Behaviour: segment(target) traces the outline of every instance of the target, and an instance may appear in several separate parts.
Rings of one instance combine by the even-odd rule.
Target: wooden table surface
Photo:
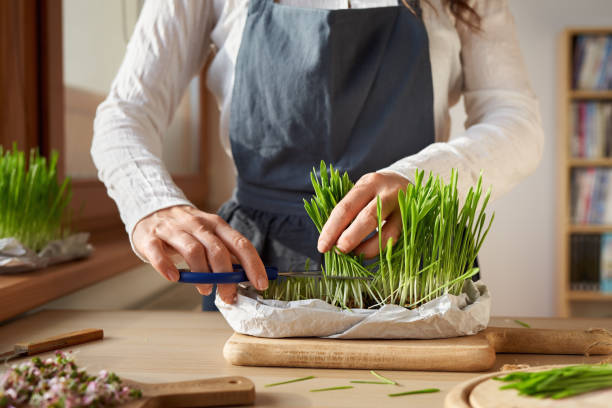
[[[0,326],[0,352],[11,347],[15,342],[33,340],[64,332],[93,327],[105,329],[105,340],[75,347],[77,364],[93,372],[103,369],[109,369],[124,377],[146,382],[178,381],[232,375],[249,377],[256,385],[256,407],[368,407],[379,406],[442,407],[445,395],[455,384],[476,376],[481,373],[412,372],[381,372],[389,377],[401,383],[401,387],[382,385],[355,384],[353,389],[311,393],[309,389],[345,385],[349,385],[349,380],[373,380],[368,370],[347,370],[303,369],[233,366],[225,362],[222,356],[223,345],[232,332],[219,313],[212,312],[144,311],[44,311]],[[605,360],[611,357],[557,356],[507,354],[497,356],[496,369],[507,363],[515,363],[535,365],[589,363]],[[519,318],[536,328],[577,329],[602,327],[612,331],[612,319],[563,319]],[[387,393],[433,387],[441,389],[441,393],[390,398]],[[264,389],[266,384],[310,375],[317,376],[312,380]],[[492,318],[491,326],[518,327],[513,318]],[[0,371],[6,370],[6,366],[0,366]]]

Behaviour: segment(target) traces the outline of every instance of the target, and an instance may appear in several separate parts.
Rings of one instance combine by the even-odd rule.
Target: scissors
[[[193,272],[187,269],[179,269],[179,278],[178,282],[196,284],[219,284],[247,282],[248,278],[245,271],[242,266],[238,264],[233,264],[233,272],[206,273],[198,272]],[[265,268],[267,276],[269,280],[275,280],[280,277],[299,277],[318,278],[346,280],[372,280],[372,277],[341,276],[331,276],[323,275],[322,271],[301,271],[279,272],[278,267],[266,266]]]

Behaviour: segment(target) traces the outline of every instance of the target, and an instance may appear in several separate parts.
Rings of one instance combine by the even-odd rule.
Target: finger
[[[196,290],[202,295],[207,296],[211,294],[212,292],[213,285],[209,284],[198,284],[194,286],[196,286]]]
[[[384,251],[388,240],[391,237],[394,245],[396,243],[401,231],[401,213],[398,211],[394,211],[388,218],[382,227],[381,239]],[[366,259],[373,258],[379,254],[379,238],[377,234],[359,245],[354,251],[357,255],[363,254]]]
[[[208,264],[206,251],[202,243],[193,236],[184,231],[161,229],[157,231],[158,236],[167,244],[171,246],[185,261],[188,265],[191,271],[198,272],[209,273],[210,269]],[[212,285],[208,284],[196,285],[199,294],[207,295],[211,293],[212,289]]]
[[[212,272],[229,272],[233,270],[230,253],[223,242],[206,225],[202,225],[191,233],[205,246],[208,261]],[[218,294],[225,303],[234,303],[236,296],[236,284],[219,284],[217,287]]]
[[[349,253],[355,248],[370,234],[378,227],[377,202],[377,198],[373,198],[367,205],[356,217],[352,223],[344,230],[338,239],[337,244],[338,249],[345,253]],[[390,213],[395,209],[396,205],[392,197],[383,197],[381,200],[381,217],[384,221]]]
[[[168,280],[176,282],[179,278],[179,274],[177,269],[169,256],[164,249],[164,246],[162,240],[158,238],[152,238],[146,242],[141,251],[142,253],[153,267]]]
[[[250,282],[259,290],[265,290],[268,286],[268,279],[264,265],[257,251],[250,241],[237,231],[230,227],[226,222],[216,224],[216,232],[218,237],[223,241],[226,246],[237,259],[244,269]]]
[[[375,190],[370,182],[358,182],[333,209],[320,234],[317,247],[318,251],[322,253],[329,251],[337,241],[342,232],[375,195]]]
[[[184,258],[172,247],[164,243],[165,252],[169,254],[170,258],[175,266],[180,263],[184,261]],[[195,286],[197,291],[202,295],[210,295],[213,288],[213,284],[196,284]],[[204,270],[200,270],[200,272],[204,272],[208,270],[206,269]]]

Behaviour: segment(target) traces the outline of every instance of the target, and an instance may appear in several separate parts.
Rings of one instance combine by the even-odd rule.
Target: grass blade
[[[531,328],[531,326],[527,323],[524,322],[517,319],[515,319],[514,322],[526,328]]]
[[[421,394],[430,393],[435,393],[440,392],[440,389],[436,388],[430,388],[426,389],[417,390],[402,392],[398,393],[388,394],[389,397],[395,397],[409,395]]]
[[[268,384],[265,385],[265,387],[270,387],[287,384],[304,381],[308,380],[313,379],[316,377],[314,376],[306,376],[308,377],[303,377],[285,381]]]
[[[336,387],[330,387],[326,388],[314,389],[310,390],[310,392],[320,392],[336,390],[349,389],[355,388],[352,386],[338,386]]]
[[[396,385],[400,385],[398,383],[393,380],[390,379],[383,376],[372,370],[371,369],[370,373],[379,379],[383,381],[388,384]]]

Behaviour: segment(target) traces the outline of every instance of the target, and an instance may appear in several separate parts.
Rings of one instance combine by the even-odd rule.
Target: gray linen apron
[[[279,5],[272,0],[251,0],[237,60],[231,106],[230,137],[232,152],[238,172],[237,187],[231,200],[223,205],[219,214],[253,243],[265,264],[276,266],[282,270],[303,269],[307,258],[311,260],[311,268],[316,268],[323,258],[316,248],[318,233],[303,208],[303,200],[313,194],[309,173],[322,160],[349,174],[352,180],[385,167],[399,159],[418,152],[434,141],[433,94],[428,39],[418,0],[409,2],[416,14],[399,2],[398,6],[361,9],[324,10]]]

